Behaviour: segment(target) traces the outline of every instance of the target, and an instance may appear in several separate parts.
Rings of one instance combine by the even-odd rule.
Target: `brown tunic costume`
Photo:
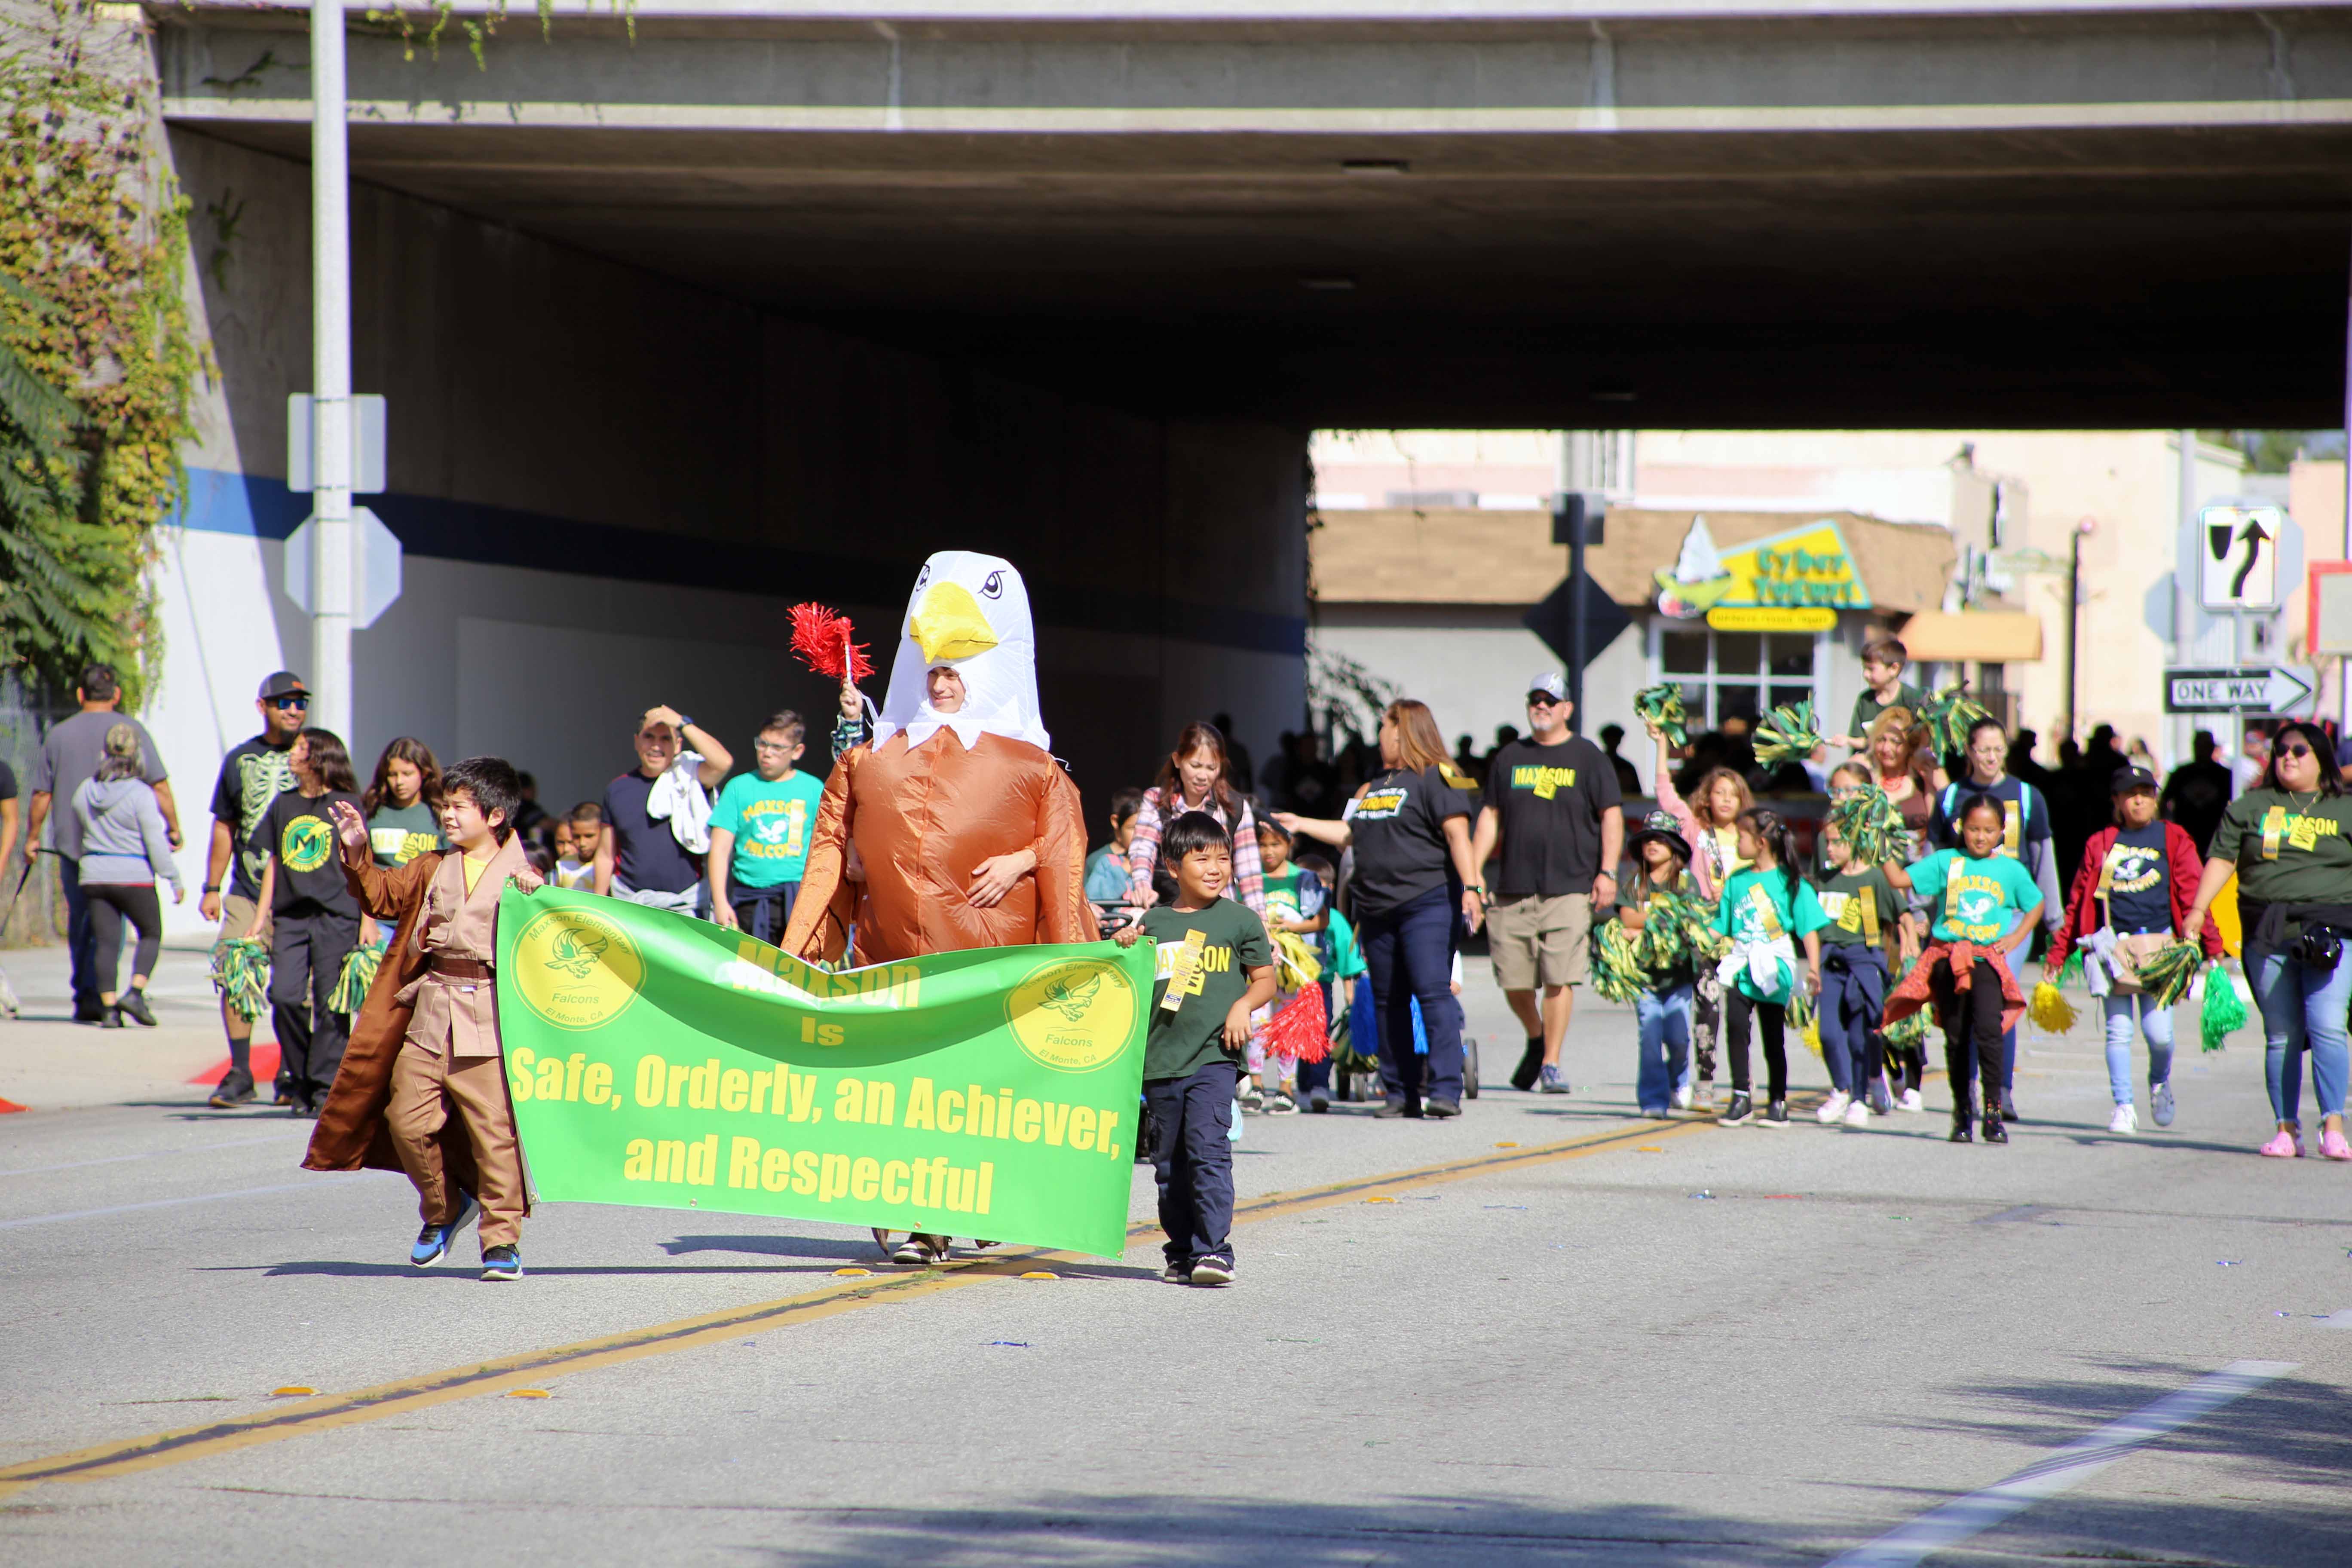
[[[428,854],[390,870],[344,860],[346,882],[366,914],[399,924],[399,945],[383,962],[353,1023],[350,1045],[311,1138],[303,1168],[326,1171],[368,1168],[401,1170],[417,1183],[425,1219],[445,1222],[450,1188],[481,1192],[484,1184],[465,1120],[452,1116],[429,1128],[413,1123],[404,1161],[390,1120],[396,1068],[414,1073],[428,1057],[441,1064],[443,1078],[468,1079],[459,1089],[488,1103],[492,1086],[504,1105],[494,994],[486,982],[472,992],[454,991],[431,971],[436,954],[494,963],[497,901],[509,879],[530,892],[541,884],[511,837],[483,869],[470,896],[465,892],[460,857],[453,852]],[[511,1193],[526,1213],[518,1160],[514,1171],[495,1170],[493,1186]],[[511,1111],[507,1112],[505,1142],[492,1143],[494,1163],[513,1158]],[[487,1219],[483,1246],[513,1239]]]
[[[1050,755],[1034,745],[986,732],[967,751],[951,728],[942,727],[919,746],[908,747],[904,731],[894,732],[878,749],[860,745],[841,757],[825,786],[798,902],[779,946],[805,958],[840,959],[848,921],[856,921],[858,963],[870,963],[982,947],[1095,941],[1100,932],[1082,885],[1085,837],[1079,792]],[[977,907],[968,897],[973,871],[983,860],[1025,848],[1034,851],[1038,864],[992,907]],[[844,845],[854,845],[866,875],[862,892],[843,876]]]

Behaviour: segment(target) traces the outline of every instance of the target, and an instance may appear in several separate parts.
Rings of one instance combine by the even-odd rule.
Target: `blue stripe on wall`
[[[848,603],[891,604],[904,596],[909,578],[905,568],[865,558],[662,533],[433,497],[387,494],[361,498],[413,554],[479,563],[580,574],[575,562],[597,563],[590,575],[740,592],[746,582],[802,583],[801,592]],[[1299,657],[1305,648],[1305,618],[1224,605],[1150,599],[1028,579],[1032,604],[1041,624],[1070,628],[1154,635],[1255,652]],[[282,542],[309,516],[309,500],[274,478],[190,468],[184,505],[172,521],[194,530]]]

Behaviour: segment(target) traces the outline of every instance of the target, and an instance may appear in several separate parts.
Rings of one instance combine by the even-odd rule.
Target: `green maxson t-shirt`
[[[1249,991],[1248,970],[1273,963],[1270,940],[1258,915],[1234,898],[1220,898],[1204,909],[1182,913],[1166,906],[1155,907],[1143,916],[1143,933],[1158,948],[1153,1002],[1143,1076],[1147,1081],[1184,1078],[1206,1064],[1228,1058],[1221,1033],[1228,1012]],[[1171,983],[1194,933],[1200,936],[1199,949],[1174,1012],[1165,1007]]]

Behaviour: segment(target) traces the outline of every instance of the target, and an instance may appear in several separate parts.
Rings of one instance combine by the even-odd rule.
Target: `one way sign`
[[[2269,611],[2278,609],[2278,546],[2285,526],[2285,515],[2282,508],[2214,505],[2200,510],[2200,587],[2201,606],[2210,611]]]
[[[2170,668],[2167,669],[2166,711],[2175,713],[2233,713],[2253,715],[2288,714],[2311,700],[2315,684],[2314,671],[2308,667],[2259,666],[2214,668]]]

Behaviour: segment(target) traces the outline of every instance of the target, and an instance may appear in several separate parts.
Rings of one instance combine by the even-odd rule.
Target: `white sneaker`
[[[1872,1113],[1866,1101],[1861,1098],[1851,1100],[1845,1110],[1843,1120],[1846,1126],[1850,1128],[1866,1127],[1871,1120]]]
[[[2116,1107],[2108,1127],[2110,1133],[2137,1134],[2137,1122],[2135,1106],[2130,1103],[2121,1103]]]
[[[1716,1109],[1715,1085],[1711,1082],[1693,1086],[1686,1093],[1688,1097],[1687,1108],[1708,1113]]]
[[[1848,1106],[1853,1103],[1849,1095],[1842,1090],[1833,1090],[1817,1111],[1817,1119],[1820,1123],[1826,1125],[1836,1123],[1844,1118]]]
[[[1913,1089],[1906,1089],[1902,1094],[1897,1103],[1898,1109],[1906,1112],[1925,1112],[1924,1101],[1919,1090]]]

